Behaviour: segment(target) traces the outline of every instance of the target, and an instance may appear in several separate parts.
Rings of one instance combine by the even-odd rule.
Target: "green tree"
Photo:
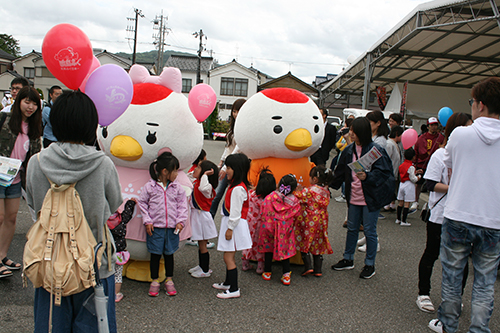
[[[15,39],[12,35],[2,34],[0,34],[0,49],[1,49],[10,54],[17,57],[20,56],[20,52],[19,41]]]

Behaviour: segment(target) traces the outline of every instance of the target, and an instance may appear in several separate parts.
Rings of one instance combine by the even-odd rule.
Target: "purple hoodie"
[[[180,184],[176,181],[170,183],[165,190],[159,183],[151,179],[149,182],[144,185],[143,189],[138,202],[142,215],[143,225],[152,224],[156,228],[175,228],[178,223],[182,223],[183,227],[188,218],[188,201],[184,190]]]

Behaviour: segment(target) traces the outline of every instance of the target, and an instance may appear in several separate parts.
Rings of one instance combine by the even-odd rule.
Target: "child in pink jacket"
[[[143,217],[143,223],[146,227],[147,235],[147,249],[151,253],[150,270],[152,280],[148,295],[154,297],[158,296],[160,287],[159,278],[159,266],[162,254],[164,258],[166,276],[165,287],[167,295],[174,297],[177,293],[172,278],[173,277],[174,259],[173,254],[179,247],[179,233],[183,228],[188,218],[188,204],[185,192],[180,184],[176,181],[179,165],[178,158],[167,152],[160,155],[150,166],[150,174],[152,179],[144,186],[138,203]]]

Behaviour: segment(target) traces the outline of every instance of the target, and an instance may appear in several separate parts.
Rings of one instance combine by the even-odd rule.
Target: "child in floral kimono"
[[[295,196],[299,199],[301,206],[301,214],[296,218],[295,229],[296,245],[301,254],[305,267],[302,276],[311,274],[317,277],[322,277],[322,268],[323,254],[332,254],[333,252],[328,237],[328,207],[330,200],[330,193],[327,186],[333,177],[331,171],[327,169],[322,164],[311,169],[310,174],[310,183],[314,185],[295,192]],[[314,264],[314,270],[311,261],[310,252],[313,256]]]
[[[289,174],[284,176],[280,181],[277,189],[266,197],[261,207],[262,217],[262,222],[259,234],[258,251],[265,254],[265,263],[264,272],[262,276],[264,280],[269,281],[271,277],[272,260],[281,261],[283,265],[283,274],[281,280],[284,285],[290,285],[290,276],[291,274],[289,258],[296,254],[295,241],[293,230],[294,219],[300,211],[300,205],[298,199],[292,194],[298,185],[294,175]]]

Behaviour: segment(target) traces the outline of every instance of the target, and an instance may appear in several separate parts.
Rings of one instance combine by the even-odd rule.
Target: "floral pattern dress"
[[[264,261],[264,254],[257,251],[258,236],[261,225],[261,206],[264,200],[256,195],[255,190],[249,190],[249,208],[247,216],[247,220],[250,232],[252,239],[252,249],[242,250],[242,260],[251,260]]]
[[[296,247],[300,252],[309,253],[314,255],[329,254],[333,253],[328,237],[328,212],[327,208],[330,201],[330,193],[326,187],[322,187],[317,185],[314,185],[294,193],[300,202],[301,207],[301,211],[295,222],[295,229]]]
[[[261,207],[262,217],[262,223],[259,231],[258,246],[258,251],[262,253],[273,252],[273,259],[279,261],[292,257],[296,254],[294,231],[294,219],[300,212],[300,205],[299,201],[293,194],[285,196],[278,191],[274,191],[265,198]]]

